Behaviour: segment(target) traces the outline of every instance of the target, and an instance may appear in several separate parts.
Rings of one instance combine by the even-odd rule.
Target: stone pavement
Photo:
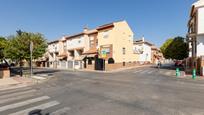
[[[17,81],[12,78],[6,78],[4,79],[0,79],[0,87],[2,86],[9,85],[13,85],[21,83]]]
[[[4,90],[8,89],[12,88],[11,89],[23,86],[27,86],[32,85],[36,83],[39,83],[39,80],[32,78],[24,77],[16,76],[14,77],[7,78],[3,79],[0,79],[0,90]]]

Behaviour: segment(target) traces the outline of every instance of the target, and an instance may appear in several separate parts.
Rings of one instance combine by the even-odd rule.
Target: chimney
[[[145,40],[144,35],[142,38],[143,43]]]
[[[84,28],[83,32],[87,32],[88,31],[88,27],[87,24]]]

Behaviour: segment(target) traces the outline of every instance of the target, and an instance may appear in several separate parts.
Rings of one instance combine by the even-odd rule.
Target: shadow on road
[[[22,67],[24,68],[18,67],[12,67],[11,69],[10,67],[11,77],[17,76],[15,75],[20,75],[22,71],[22,73],[23,75],[31,73],[30,72],[30,68],[28,67]],[[33,69],[33,74],[39,74],[37,75],[42,74],[53,75],[55,73],[60,71],[61,70],[48,69],[34,68]]]

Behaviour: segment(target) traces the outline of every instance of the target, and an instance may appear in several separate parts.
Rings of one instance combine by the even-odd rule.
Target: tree
[[[163,54],[166,59],[171,59],[182,60],[187,57],[188,57],[188,45],[185,41],[185,38],[181,37],[174,37],[176,38],[172,39],[171,38],[166,41],[162,46],[161,48],[160,48]]]
[[[170,46],[171,43],[172,45],[173,39],[174,38],[170,38],[166,40],[164,44],[160,47],[160,49],[163,54],[163,55],[166,59],[170,59],[171,57],[171,52],[168,52],[170,51],[166,49]]]
[[[47,45],[47,43],[43,35],[39,33],[23,32],[20,30],[18,30],[16,35],[15,36],[11,36],[8,38],[8,42],[4,51],[6,58],[9,58],[13,60],[19,60],[17,61],[28,60],[26,61],[30,60],[30,43],[32,40],[33,44],[33,59],[36,59],[43,56],[43,55],[46,51]]]
[[[0,62],[4,57],[4,53],[3,52],[5,48],[6,43],[6,39],[4,37],[0,37]]]

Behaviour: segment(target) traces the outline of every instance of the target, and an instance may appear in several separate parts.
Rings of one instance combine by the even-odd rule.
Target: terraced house
[[[198,72],[203,74],[204,72],[204,68],[201,72],[200,70],[204,67],[204,0],[198,0],[192,5],[190,14],[190,18],[188,24],[188,29],[187,40],[189,43],[189,59],[187,59],[187,69],[189,69],[191,71],[192,68],[197,68]]]
[[[69,36],[65,36],[60,39],[61,40],[54,41],[49,43],[49,48],[50,57],[49,59],[50,63],[50,67],[64,68],[75,69],[84,69],[103,70],[107,70],[124,67],[133,66],[137,64],[136,61],[138,60],[139,56],[133,52],[133,37],[134,35],[131,29],[126,21],[118,21],[120,22],[115,22],[96,27],[98,28],[92,29],[84,28],[83,32]]]

